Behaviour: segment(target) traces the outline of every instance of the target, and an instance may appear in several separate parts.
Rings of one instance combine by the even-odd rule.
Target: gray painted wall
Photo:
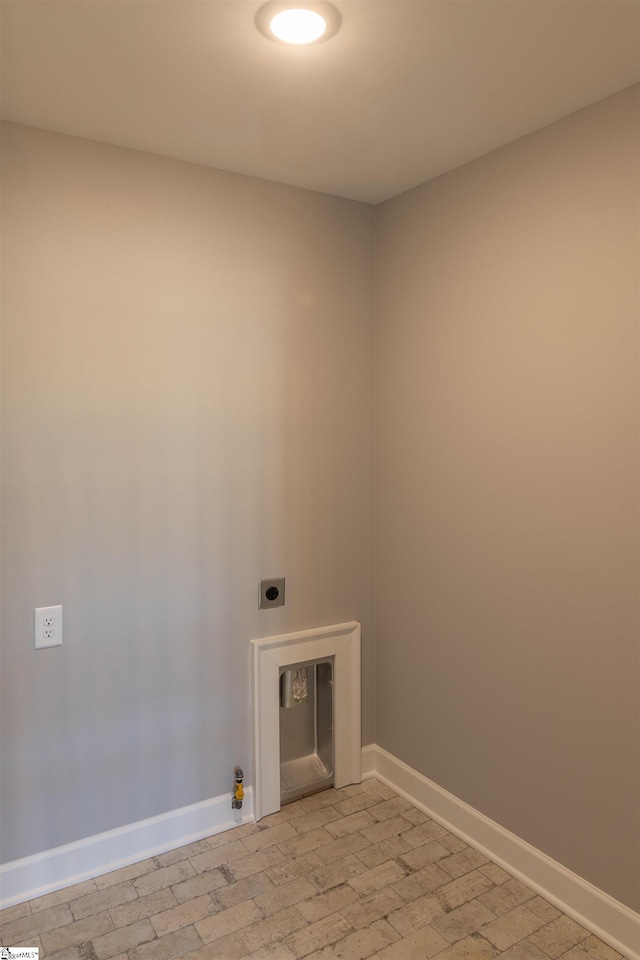
[[[639,908],[640,726],[638,616],[638,324],[639,204],[638,92],[635,87],[383,204],[377,211],[377,555],[378,743],[443,787],[631,907]]]
[[[377,213],[377,560],[378,690],[374,705],[373,590],[373,209],[359,204],[26,128],[5,125],[3,181],[3,393],[2,852],[5,861],[226,792],[234,764],[250,767],[249,639],[356,617],[364,623],[364,741],[377,743],[625,903],[637,908],[640,709],[638,695],[638,92],[631,89],[382,205]],[[66,640],[62,650],[32,651],[32,608],[63,602]],[[256,610],[257,577],[286,574],[287,606],[274,612]]]
[[[366,742],[374,739],[373,576],[373,207],[28,128],[3,126],[3,474],[3,520],[1,861],[7,861],[230,791],[235,764],[251,769],[249,643],[252,638],[354,619],[363,622],[363,731]],[[33,607],[58,603],[64,605],[64,646],[48,650],[33,650]],[[286,607],[268,611],[257,610],[257,579],[280,574],[287,577]]]

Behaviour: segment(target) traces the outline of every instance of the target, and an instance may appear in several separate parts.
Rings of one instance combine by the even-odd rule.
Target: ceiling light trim
[[[337,8],[327,0],[270,0],[259,8],[255,18],[255,22],[258,29],[264,36],[273,41],[291,47],[313,46],[323,42],[334,36],[340,28],[342,21],[341,15]],[[320,37],[306,42],[293,42],[282,39],[274,34],[271,28],[271,23],[275,16],[286,10],[303,9],[319,14],[325,22],[326,28]]]

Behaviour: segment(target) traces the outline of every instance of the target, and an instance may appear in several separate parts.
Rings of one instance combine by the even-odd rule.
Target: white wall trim
[[[249,786],[245,791],[243,806],[238,812],[231,809],[232,793],[226,794],[118,828],[11,862],[0,866],[0,909],[13,905],[106,873],[253,820],[253,791]]]
[[[630,960],[640,960],[640,915],[635,912],[442,788],[377,745],[367,745],[362,752],[363,777],[375,777],[530,887]]]
[[[253,781],[255,816],[257,820],[280,809],[279,668],[300,662],[334,656],[334,785],[338,787],[361,781],[361,630],[359,622],[351,622],[251,641],[252,663],[252,694],[254,745],[254,776]]]
[[[376,776],[375,766],[377,753],[379,749],[375,744],[370,744],[362,747],[362,779],[367,779]]]

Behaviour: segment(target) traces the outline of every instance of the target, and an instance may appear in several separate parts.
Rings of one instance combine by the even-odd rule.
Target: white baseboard
[[[376,758],[379,748],[374,744],[370,744],[362,747],[362,779],[368,779],[376,775]]]
[[[253,820],[253,793],[250,787],[245,790],[243,807],[237,811],[231,809],[231,794],[226,794],[157,816],[137,822],[14,861],[0,866],[0,909],[13,905],[106,873]]]
[[[640,960],[640,915],[635,912],[451,794],[377,745],[368,745],[362,749],[362,778],[375,777],[526,884],[630,960]]]

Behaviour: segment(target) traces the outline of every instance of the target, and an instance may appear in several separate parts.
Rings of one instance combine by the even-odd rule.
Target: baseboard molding
[[[245,790],[242,810],[232,811],[230,793],[115,829],[8,863],[0,866],[0,909],[16,904],[103,874],[253,820],[253,793],[250,787]]]
[[[526,884],[630,960],[640,960],[640,915],[630,909],[445,790],[377,745],[368,745],[362,749],[362,778],[375,777]]]
[[[362,779],[368,779],[375,776],[376,755],[379,748],[374,744],[370,744],[362,747],[362,764],[361,771]]]

